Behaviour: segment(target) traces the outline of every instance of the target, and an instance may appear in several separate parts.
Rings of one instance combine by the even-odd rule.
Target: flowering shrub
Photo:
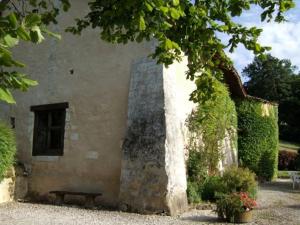
[[[239,193],[235,193],[233,194],[239,196],[242,206],[242,207],[245,211],[249,211],[256,207],[257,205],[256,201],[252,198],[250,198],[246,192],[243,192]]]
[[[219,218],[224,219],[225,219],[229,222],[233,222],[234,218],[235,217],[240,213],[242,213],[246,211],[249,211],[256,207],[257,205],[256,201],[253,198],[249,197],[248,193],[244,192],[235,192],[237,193],[226,194],[228,195],[223,195],[217,202],[217,211]]]

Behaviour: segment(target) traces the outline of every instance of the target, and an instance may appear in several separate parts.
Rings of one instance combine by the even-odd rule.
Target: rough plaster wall
[[[193,106],[188,100],[190,94],[194,87],[191,83],[186,81],[184,74],[186,68],[185,63],[175,64],[167,69],[148,59],[144,59],[136,62],[133,66],[129,97],[128,118],[128,125],[127,132],[123,147],[123,155],[121,179],[120,202],[121,209],[126,210],[145,213],[149,212],[154,213],[158,213],[165,212],[174,216],[187,208],[186,187],[185,153],[185,143],[186,131],[184,123]]]
[[[9,121],[9,105],[5,103],[1,102],[0,103],[0,122],[4,122],[8,123]]]
[[[232,143],[232,135],[227,132],[226,131],[226,135],[223,141],[222,142],[222,149],[221,151],[223,155],[223,159],[220,161],[219,166],[219,170],[222,171],[228,166],[235,164],[238,164],[238,160],[237,149],[236,147],[237,143]]]
[[[167,181],[168,178],[165,172],[165,148],[164,148],[166,136],[165,125],[164,103],[163,80],[163,67],[146,58],[134,63],[132,67],[130,90],[129,94],[127,131],[123,146],[123,151],[121,177],[120,200],[120,206],[122,210],[138,212],[161,212],[166,211],[167,206],[165,200]]]
[[[38,86],[25,93],[15,93],[17,105],[9,107],[9,115],[3,115],[8,122],[9,116],[16,116],[16,129],[18,144],[18,159],[27,166],[29,171],[29,190],[31,194],[45,199],[49,198],[48,192],[52,190],[77,190],[91,192],[103,192],[103,197],[99,198],[102,204],[114,206],[118,205],[118,198],[120,186],[121,158],[121,146],[126,130],[127,104],[131,64],[133,60],[147,56],[151,50],[151,44],[141,44],[115,45],[107,44],[99,40],[99,31],[86,30],[81,36],[74,36],[63,32],[63,28],[74,24],[74,17],[79,17],[87,12],[87,0],[74,0],[70,11],[59,19],[59,27],[54,26],[52,30],[62,33],[63,37],[62,42],[50,39],[40,45],[22,44],[16,51],[17,58],[26,63],[27,67],[24,71],[39,82]],[[69,102],[69,107],[67,111],[64,156],[60,157],[32,157],[32,144],[34,115],[30,110],[30,106],[61,102]],[[72,75],[69,70],[75,71]]]
[[[4,203],[13,201],[13,195],[14,191],[13,190],[14,186],[14,182],[13,178],[4,178],[0,183],[0,203]]]
[[[187,199],[186,194],[187,182],[185,160],[185,153],[187,134],[187,129],[185,125],[188,116],[194,107],[193,103],[189,101],[189,95],[195,88],[194,84],[186,79],[185,73],[187,69],[186,65],[187,61],[186,58],[180,63],[175,63],[169,67],[164,69],[164,82],[165,104],[166,126],[166,141],[165,145],[166,157],[166,170],[168,178],[167,195],[167,203],[171,209],[170,210],[173,214],[177,214],[187,209]]]
[[[4,179],[0,181],[0,203],[4,203],[13,201],[14,199],[15,181],[15,172],[13,168],[11,168],[6,174]]]

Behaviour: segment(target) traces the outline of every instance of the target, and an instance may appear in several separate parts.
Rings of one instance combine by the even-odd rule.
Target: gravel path
[[[288,180],[278,180],[277,182],[261,185],[258,197],[259,208],[256,211],[257,224],[268,225],[266,224],[291,225],[300,225],[300,188],[293,190],[292,187],[292,183]]]
[[[0,205],[0,225],[177,225],[210,224],[218,224],[216,215],[210,211],[206,210],[193,210],[178,217],[139,215],[135,214],[123,213],[115,211],[91,210],[87,210],[75,207],[63,207],[48,205],[21,203],[15,203],[4,204]],[[256,215],[255,220],[252,224],[267,225],[271,224],[300,225],[300,190],[293,191],[291,187],[291,183],[282,180],[277,182],[262,185],[259,194],[259,207],[255,212]]]

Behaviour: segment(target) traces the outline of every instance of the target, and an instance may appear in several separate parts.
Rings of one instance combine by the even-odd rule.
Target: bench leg
[[[93,208],[95,204],[94,203],[94,198],[96,197],[92,196],[85,196],[85,208]]]
[[[295,189],[295,182],[293,180],[293,189]]]
[[[64,194],[56,194],[55,203],[57,205],[62,205],[64,202]]]

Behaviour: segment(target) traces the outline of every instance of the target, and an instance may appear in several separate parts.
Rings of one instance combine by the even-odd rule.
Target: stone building
[[[17,58],[27,64],[26,73],[39,82],[38,86],[25,93],[15,93],[17,105],[1,105],[0,118],[12,123],[16,132],[18,144],[17,160],[25,166],[28,173],[28,196],[44,200],[51,200],[50,190],[65,190],[104,193],[96,200],[101,204],[114,207],[119,206],[125,210],[140,212],[163,212],[174,215],[183,211],[187,208],[186,187],[185,151],[186,133],[185,122],[194,105],[189,101],[189,95],[194,89],[193,83],[185,80],[186,62],[176,63],[167,68],[146,57],[153,51],[153,43],[118,45],[107,44],[99,40],[97,31],[89,30],[78,37],[63,32],[64,28],[73,24],[73,19],[85,13],[86,1],[74,0],[70,12],[59,19],[60,27],[52,27],[55,32],[63,33],[63,39],[59,41],[51,39],[37,46],[25,44],[17,49]],[[245,94],[237,73],[233,70],[223,71],[232,95],[244,97]]]

